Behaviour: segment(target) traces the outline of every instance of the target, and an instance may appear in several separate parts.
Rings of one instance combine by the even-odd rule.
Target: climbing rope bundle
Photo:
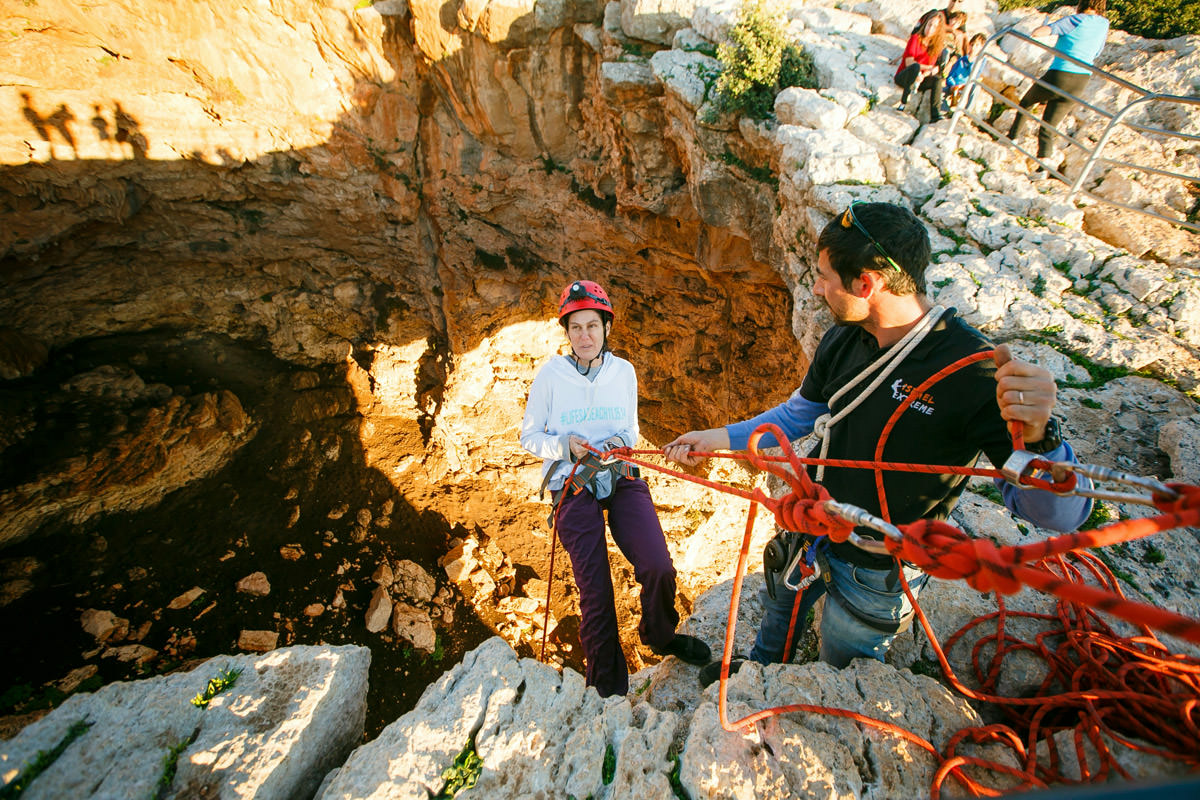
[[[776,713],[805,712],[840,716],[913,742],[939,761],[930,796],[938,798],[944,780],[952,775],[973,795],[998,793],[963,771],[969,765],[1014,777],[1025,789],[1076,780],[1063,772],[1062,742],[1071,741],[1082,782],[1105,781],[1114,773],[1130,780],[1114,748],[1139,750],[1200,769],[1200,659],[1172,653],[1152,632],[1156,629],[1200,645],[1200,621],[1125,597],[1110,569],[1087,549],[1135,540],[1173,529],[1200,526],[1200,487],[1134,476],[1093,465],[1050,462],[1024,450],[1018,422],[1010,424],[1014,454],[1000,469],[883,462],[884,445],[907,404],[901,403],[884,426],[872,461],[797,457],[780,428],[767,424],[754,432],[744,453],[692,453],[696,456],[740,459],[783,480],[790,491],[775,499],[759,489],[748,491],[667,468],[641,458],[662,451],[621,448],[591,452],[605,460],[617,459],[750,501],[750,508],[735,575],[726,632],[718,698],[719,717],[725,730],[739,732]],[[948,639],[945,650],[900,571],[905,590],[950,686],[968,698],[1004,708],[1012,724],[963,729],[949,739],[942,752],[919,736],[896,725],[845,709],[801,704],[764,709],[732,722],[727,714],[727,686],[739,601],[758,507],[770,510],[780,528],[850,543],[869,552],[890,554],[944,580],[963,580],[979,591],[996,593],[999,610],[970,622]],[[916,471],[1002,478],[1017,486],[1153,506],[1159,513],[1015,547],[973,538],[947,522],[924,520],[897,526],[890,523],[883,485],[884,471]],[[836,500],[806,473],[806,465],[874,469],[881,516]],[[1046,664],[1046,674],[1035,697],[1001,697],[996,689],[1005,656],[1018,652],[1033,654]],[[1054,614],[1008,611],[1003,598],[1027,586],[1057,597]],[[951,667],[944,651],[966,641],[975,634],[971,662],[978,689],[964,685]],[[994,742],[1011,749],[1021,768],[958,753],[961,745]],[[913,389],[916,397],[950,373],[994,355],[990,350],[958,360]],[[1033,618],[1045,627],[1034,642],[1021,641],[1009,633],[1013,619]],[[1148,494],[1080,488],[1077,475],[1130,487]],[[1099,611],[1137,626],[1139,635],[1120,635]],[[757,445],[766,434],[774,436],[784,455],[766,456]],[[881,540],[859,535],[855,527],[882,533]],[[790,653],[796,609],[786,651]]]

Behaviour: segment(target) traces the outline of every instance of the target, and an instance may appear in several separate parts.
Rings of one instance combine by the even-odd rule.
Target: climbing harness
[[[930,791],[936,800],[946,778],[952,776],[974,795],[997,793],[962,770],[973,765],[1019,779],[1018,790],[1073,780],[1062,775],[1056,731],[1071,730],[1082,781],[1102,781],[1114,774],[1133,779],[1111,750],[1121,745],[1200,767],[1200,659],[1171,653],[1152,633],[1152,627],[1200,645],[1200,622],[1160,607],[1127,599],[1109,568],[1089,550],[1142,538],[1177,528],[1200,526],[1200,487],[1130,475],[1095,465],[1055,462],[1024,450],[1019,423],[1010,423],[1014,454],[1000,469],[894,463],[882,461],[883,446],[907,404],[902,402],[885,424],[872,461],[828,459],[825,445],[820,458],[797,458],[781,429],[767,423],[754,432],[744,453],[691,453],[699,457],[738,458],[783,480],[791,490],[778,498],[729,486],[645,461],[639,455],[662,455],[661,450],[588,449],[603,459],[616,459],[748,500],[750,506],[733,582],[718,691],[718,715],[724,729],[735,733],[777,713],[806,712],[842,717],[905,739],[940,761]],[[866,551],[909,562],[933,577],[962,580],[981,592],[996,592],[998,611],[972,621],[951,636],[943,649],[901,570],[898,577],[951,688],[968,698],[998,705],[1026,730],[1025,737],[1003,723],[964,729],[953,735],[941,751],[919,736],[896,725],[846,709],[799,703],[758,711],[732,722],[728,717],[727,686],[739,604],[758,507],[771,511],[779,528],[807,538],[850,543]],[[1159,513],[1017,546],[999,546],[987,539],[974,539],[948,522],[928,520],[892,525],[882,484],[884,470],[934,472],[1001,478],[1019,487],[1152,507]],[[791,589],[802,589],[821,575],[827,588],[834,586],[822,564],[821,547],[797,545],[791,537],[773,539],[763,567]],[[806,465],[866,468],[875,471],[880,515],[834,500],[804,469]],[[1029,652],[1042,657],[1050,668],[1041,688],[1064,687],[1059,694],[1012,698],[996,694],[1002,659],[1011,652]],[[962,683],[944,653],[985,622],[996,627],[972,645],[977,690]],[[1003,597],[1028,586],[1058,597],[1055,614],[1008,611]],[[1019,767],[958,753],[959,746],[994,742],[1012,750]],[[1036,618],[1052,627],[1030,645],[1008,634],[1008,618]],[[995,355],[991,350],[965,357],[937,372],[909,394],[915,397],[952,372]],[[1136,625],[1141,634],[1122,637],[1098,615],[1100,611]],[[757,447],[763,436],[773,436],[784,455],[767,457]],[[1119,492],[1079,486],[1079,475],[1126,488]],[[915,329],[931,329],[942,311],[934,308]],[[877,387],[896,364],[889,361],[871,387]],[[845,416],[845,409],[824,422],[823,433]],[[854,386],[880,364],[879,360],[855,379]],[[878,540],[857,533],[856,528],[881,534]],[[993,655],[985,667],[981,655],[988,647]],[[896,349],[916,347],[916,336]]]

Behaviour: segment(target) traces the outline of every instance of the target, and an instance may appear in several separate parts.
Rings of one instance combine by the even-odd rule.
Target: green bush
[[[1168,39],[1190,34],[1200,34],[1200,4],[1193,0],[1110,0],[1107,15],[1113,27],[1141,37],[1156,39]]]
[[[1108,0],[1107,15],[1112,27],[1140,37],[1155,39],[1168,39],[1191,34],[1200,34],[1200,4],[1193,0]],[[1063,5],[1075,5],[1070,3],[1053,2],[1041,5],[1024,0],[999,0],[999,11],[1007,11],[1015,8],[1036,6],[1042,11],[1047,12]]]
[[[764,119],[773,115],[775,95],[784,88],[791,86],[816,88],[812,58],[803,48],[785,40],[782,20],[768,12],[763,0],[744,0],[738,23],[731,29],[729,40],[718,46],[718,57],[723,67],[717,82],[716,108],[721,112],[744,113],[753,118]]]

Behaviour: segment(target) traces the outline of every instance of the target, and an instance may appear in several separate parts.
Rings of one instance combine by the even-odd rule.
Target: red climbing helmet
[[[575,311],[591,309],[600,312],[602,319],[611,320],[613,316],[613,306],[606,293],[600,285],[592,281],[584,280],[577,280],[565,287],[561,293],[558,318],[561,324],[565,326],[568,316]]]

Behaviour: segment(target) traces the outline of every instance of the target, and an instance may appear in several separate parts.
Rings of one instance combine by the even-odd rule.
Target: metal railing
[[[1149,208],[1137,207],[1095,194],[1083,187],[1098,165],[1132,169],[1145,173],[1200,184],[1200,176],[1183,174],[1170,170],[1103,155],[1104,151],[1118,127],[1122,126],[1147,136],[1200,142],[1200,135],[1144,125],[1129,119],[1134,112],[1152,103],[1161,103],[1200,107],[1200,97],[1154,93],[1126,80],[1062,52],[1010,26],[1000,30],[987,39],[972,68],[965,86],[965,95],[956,108],[949,131],[951,136],[964,116],[986,131],[1031,159],[1047,172],[1070,186],[1068,202],[1081,195],[1097,202],[1147,215],[1199,233],[1200,223],[1165,215]],[[1031,44],[1087,70],[1090,74],[1133,93],[1137,97],[1114,112],[1090,103],[1027,72],[1011,63],[994,57],[989,51],[1005,35]],[[998,91],[982,82],[980,77],[991,63],[1023,76],[1054,93],[1109,121],[1094,146],[1062,131],[1015,103]],[[989,121],[979,118],[970,110],[979,90],[992,97],[993,104],[999,102],[1067,141],[1087,155],[1087,160],[1077,176],[1071,179],[1037,156],[1027,151]],[[993,113],[988,115],[993,121],[998,114]]]

